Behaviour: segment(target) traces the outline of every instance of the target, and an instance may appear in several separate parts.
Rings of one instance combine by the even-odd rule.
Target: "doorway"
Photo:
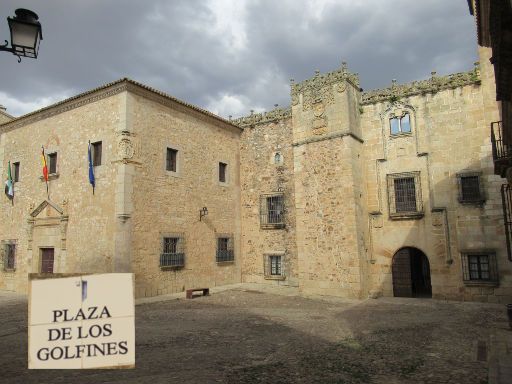
[[[41,248],[41,273],[53,273],[54,267],[54,248]]]
[[[411,247],[407,247],[399,250],[395,253],[392,263],[393,291],[395,297],[401,297],[432,298],[432,293],[429,262],[427,256],[419,249]]]

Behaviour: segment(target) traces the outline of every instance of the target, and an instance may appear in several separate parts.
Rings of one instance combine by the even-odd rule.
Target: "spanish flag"
[[[43,177],[46,183],[46,186],[48,198],[49,198],[48,178],[48,171],[45,153],[44,151],[44,147],[42,145],[42,154],[41,161],[42,159],[42,164],[43,170],[42,168],[43,173]]]

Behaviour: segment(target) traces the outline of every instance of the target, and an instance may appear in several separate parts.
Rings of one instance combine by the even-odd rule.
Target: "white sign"
[[[69,277],[45,278],[31,275],[29,285],[29,317],[28,321],[29,343],[28,369],[124,368],[133,368],[135,363],[135,337],[134,314],[133,275],[129,273],[111,273],[107,274],[84,275]]]

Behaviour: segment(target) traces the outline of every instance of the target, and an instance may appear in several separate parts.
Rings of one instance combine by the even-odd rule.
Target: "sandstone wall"
[[[111,272],[114,252],[113,242],[115,222],[113,206],[116,174],[116,168],[112,163],[115,144],[114,128],[120,121],[120,94],[73,108],[57,108],[46,118],[38,120],[31,117],[0,126],[0,173],[2,177],[2,186],[6,178],[8,161],[20,163],[20,180],[15,185],[15,196],[12,202],[2,193],[0,200],[0,240],[14,240],[16,244],[16,270],[7,272],[0,268],[0,289],[4,289],[25,292],[27,288],[27,273],[40,271],[40,247],[51,247],[55,249],[54,272]],[[41,150],[43,144],[46,153],[57,152],[57,175],[52,175],[49,182],[50,200],[61,212],[50,206],[42,207],[41,212],[33,217],[29,215],[47,199],[45,183],[42,179]],[[89,142],[102,141],[103,149],[102,165],[96,168],[96,190],[94,196],[88,178],[88,166],[87,151]]]
[[[125,208],[131,216],[126,223],[131,225],[131,256],[136,285],[136,295],[140,297],[179,292],[189,288],[209,287],[240,282],[242,258],[240,246],[240,203],[239,156],[240,129],[204,116],[176,104],[130,94],[127,109],[128,116],[127,129],[130,140],[134,143],[135,155],[130,161],[125,182]],[[162,252],[162,237],[171,234],[183,234],[185,241],[185,268],[161,268],[158,261]],[[232,234],[234,238],[234,263],[216,263],[217,234]],[[166,147],[178,150],[178,167],[176,173],[165,171]],[[227,183],[220,183],[218,177],[218,162],[227,163]],[[206,206],[209,214],[200,221],[199,210]]]
[[[370,289],[388,296],[393,296],[391,268],[393,254],[402,247],[414,247],[423,251],[429,259],[433,297],[460,300],[501,301],[506,302],[512,296],[512,264],[507,261],[500,191],[500,186],[504,180],[494,174],[490,138],[490,122],[498,119],[497,105],[492,96],[492,77],[489,72],[487,60],[483,60],[481,71],[482,83],[465,85],[432,93],[400,98],[396,100],[365,105],[362,116],[363,136],[365,143],[369,216],[371,235]],[[388,190],[386,175],[401,172],[420,171],[421,191],[425,215],[421,218],[405,220],[391,220],[389,215]],[[470,250],[496,251],[500,284],[497,288],[485,286],[470,287],[463,283],[462,276],[461,253]],[[457,174],[469,171],[479,172],[486,199],[484,204],[461,204],[458,199],[459,193]],[[412,134],[390,135],[389,118],[391,113],[408,111],[412,117]]]
[[[242,277],[244,282],[252,282],[272,284],[297,286],[299,282],[295,232],[295,194],[293,160],[291,119],[289,116],[265,123],[246,125],[242,136],[240,150],[241,158],[241,168],[242,244],[243,262]],[[284,219],[285,224],[284,228],[262,228],[260,217],[260,199],[263,194],[278,192],[280,189],[284,195],[284,202],[286,209]],[[265,259],[271,254],[283,254],[284,278],[265,276]],[[281,161],[276,161],[276,154],[279,154]]]

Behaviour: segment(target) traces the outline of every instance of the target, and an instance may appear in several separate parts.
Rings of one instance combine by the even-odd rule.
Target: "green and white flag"
[[[5,193],[9,199],[13,199],[14,195],[14,185],[11,174],[11,164],[9,160],[8,165],[8,175],[7,179],[5,183]]]

